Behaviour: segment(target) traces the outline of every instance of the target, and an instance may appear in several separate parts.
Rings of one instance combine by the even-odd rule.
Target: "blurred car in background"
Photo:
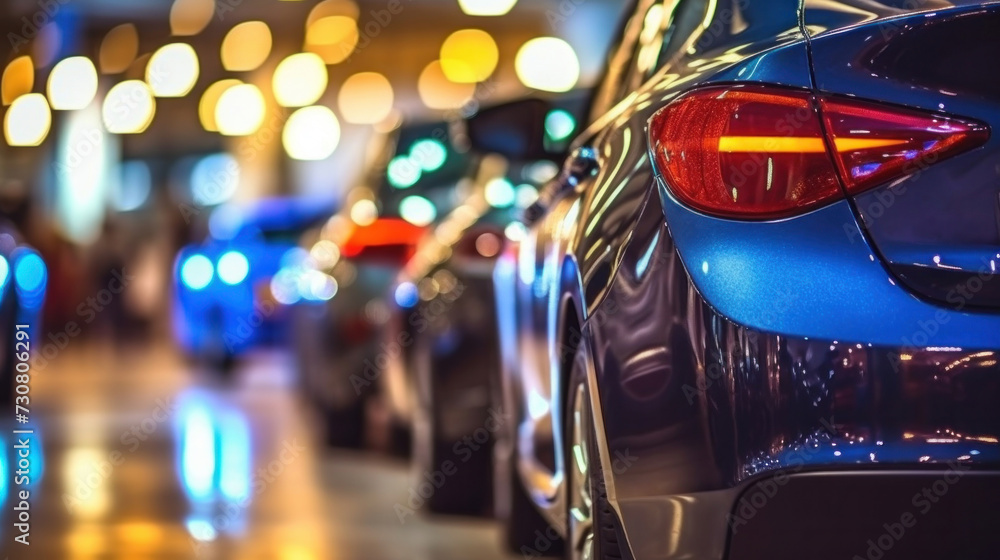
[[[38,252],[25,244],[19,232],[10,224],[0,223],[0,340],[4,341],[0,353],[0,403],[13,403],[15,395],[15,377],[17,373],[18,355],[30,351],[45,358],[52,358],[42,353],[44,347],[48,353],[62,348],[46,346],[50,343],[37,337],[41,330],[40,320],[48,283],[47,267]],[[19,330],[25,331],[30,335],[28,340],[16,337]]]
[[[308,400],[320,410],[323,419],[327,443],[335,446],[356,447],[364,445],[367,425],[367,404],[375,392],[375,383],[383,350],[379,333],[389,317],[384,297],[401,267],[414,253],[417,240],[423,236],[425,230],[406,221],[392,218],[380,218],[369,224],[362,226],[349,222],[340,222],[348,231],[324,234],[324,239],[311,246],[310,260],[292,273],[295,278],[318,278],[307,281],[306,286],[327,282],[333,288],[324,292],[305,295],[293,307],[293,342],[301,385]]]
[[[559,177],[545,188],[526,235],[500,257],[495,274],[507,405],[514,416],[515,476],[564,542],[570,559],[761,558],[994,558],[1000,540],[989,519],[1000,501],[1000,424],[995,405],[1000,396],[1000,300],[997,296],[997,153],[998,81],[981,73],[980,57],[997,53],[1000,12],[992,2],[923,8],[876,2],[733,2],[641,0],[627,21],[592,106],[589,128],[578,137]],[[522,103],[483,112],[469,124],[472,142],[505,153],[534,145],[544,113]],[[524,531],[520,551],[527,557],[540,538]],[[508,524],[525,519],[524,510],[511,513]]]
[[[491,152],[478,152],[468,177],[468,196],[421,241],[413,258],[404,267],[386,301],[391,309],[388,327],[382,330],[384,348],[391,348],[379,380],[395,434],[411,434],[414,466],[418,479],[450,460],[459,467],[449,478],[454,481],[437,489],[425,502],[425,509],[431,513],[493,515],[493,457],[496,432],[504,430],[504,413],[499,393],[499,363],[492,270],[507,235],[517,236],[523,229],[519,216],[537,202],[539,187],[558,174],[557,160],[575,131],[584,96],[575,92],[558,97],[553,103],[537,102],[548,110],[543,126],[535,132],[549,157],[509,159]],[[465,138],[464,127],[458,136]]]
[[[418,473],[433,472],[444,460],[457,459],[453,447],[485,424],[493,406],[488,365],[496,360],[492,292],[489,281],[493,260],[499,252],[504,227],[510,220],[511,209],[493,211],[480,194],[472,197],[436,226],[433,234],[426,236],[396,282],[389,304],[392,309],[389,325],[384,331],[385,345],[397,345],[402,351],[393,353],[381,377],[393,423],[412,430],[413,460]],[[453,478],[456,482],[438,489],[427,502],[428,510],[438,513],[485,514],[490,502],[490,441],[482,441],[476,454],[461,455],[462,465]]]
[[[262,344],[281,342],[286,337],[284,308],[277,304],[275,288],[281,289],[280,278],[275,277],[284,264],[296,257],[297,241],[304,231],[322,221],[330,212],[329,208],[313,201],[290,198],[274,198],[259,201],[246,207],[224,206],[215,210],[210,219],[210,235],[203,243],[182,247],[176,259],[174,278],[173,332],[177,343],[189,356],[205,362],[225,374],[231,369],[237,357]]]
[[[368,170],[361,183],[349,192],[344,208],[321,228],[303,237],[299,269],[289,273],[293,279],[316,273],[329,279],[335,287],[333,294],[320,300],[293,297],[281,303],[294,304],[294,344],[301,385],[307,397],[320,411],[326,430],[326,439],[331,445],[354,447],[364,444],[366,437],[368,403],[379,394],[377,380],[395,349],[381,346],[382,334],[390,315],[386,297],[404,264],[411,258],[427,227],[454,204],[456,189],[466,188],[465,179],[476,162],[467,154],[451,145],[449,122],[407,124],[374,141]],[[402,452],[409,448],[407,434],[394,424],[384,431],[391,435],[388,445]]]

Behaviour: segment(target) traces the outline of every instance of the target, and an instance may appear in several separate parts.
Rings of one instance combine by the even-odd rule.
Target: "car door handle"
[[[538,199],[524,211],[522,218],[526,224],[531,225],[545,214],[550,206],[565,193],[576,189],[586,179],[595,175],[599,168],[599,164],[596,150],[589,147],[581,147],[574,150],[567,158],[560,174],[556,177],[543,189]]]
[[[559,181],[563,190],[576,189],[582,182],[596,174],[599,168],[599,162],[596,149],[589,147],[580,147],[573,150],[567,159],[560,176]]]

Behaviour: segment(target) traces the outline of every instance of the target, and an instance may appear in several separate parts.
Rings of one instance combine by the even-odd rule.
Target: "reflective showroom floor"
[[[1,558],[129,559],[203,559],[488,560],[500,557],[496,527],[488,521],[428,519],[412,515],[401,524],[393,507],[406,501],[410,486],[405,463],[341,452],[330,452],[317,443],[293,388],[289,364],[281,356],[262,355],[240,371],[234,387],[224,388],[194,371],[169,349],[135,351],[124,356],[96,347],[69,347],[43,370],[36,372],[32,386],[32,420],[43,442],[44,454],[33,458],[30,547],[11,544],[16,533],[12,518],[16,487],[11,485],[12,424],[0,424],[0,438],[7,451],[0,465],[3,522],[0,526]]]

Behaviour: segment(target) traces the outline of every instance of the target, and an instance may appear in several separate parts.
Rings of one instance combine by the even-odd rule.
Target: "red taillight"
[[[670,103],[651,119],[650,134],[656,165],[674,195],[684,203],[708,214],[745,219],[775,219],[800,214],[845,196],[838,173],[851,194],[920,169],[919,162],[929,163],[982,144],[988,136],[987,128],[964,121],[848,100],[823,99],[821,103],[826,116],[827,138],[812,93],[754,86],[729,86],[696,90]]]
[[[875,103],[827,98],[820,98],[821,111],[831,140],[831,148],[836,151],[835,160],[848,192],[853,194],[918,171],[946,158],[979,146],[989,139],[989,129],[981,124],[934,114],[897,108],[889,108]]]

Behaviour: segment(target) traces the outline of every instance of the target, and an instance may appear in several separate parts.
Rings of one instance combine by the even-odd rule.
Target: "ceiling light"
[[[314,53],[298,53],[288,57],[281,62],[276,69],[273,78],[273,87],[277,103],[285,107],[302,107],[316,103],[322,96],[326,90],[328,83],[328,74],[324,60]]]
[[[65,59],[58,63],[53,69],[49,77],[47,89],[49,100],[53,109],[58,110],[79,110],[89,106],[96,96],[98,87],[98,78],[96,69],[91,61],[86,57],[79,56]]]

